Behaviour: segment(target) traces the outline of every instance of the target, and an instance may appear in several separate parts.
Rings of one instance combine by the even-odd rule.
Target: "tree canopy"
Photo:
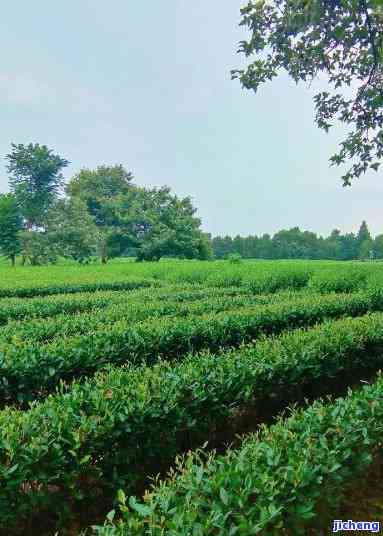
[[[374,239],[372,238],[366,222],[363,221],[357,234],[351,233],[342,234],[338,229],[334,229],[329,236],[325,238],[308,231],[302,231],[297,227],[280,230],[272,236],[265,234],[261,236],[252,235],[245,237],[237,236],[233,238],[229,236],[223,237],[214,237],[212,241],[213,253],[216,258],[227,258],[233,254],[237,254],[244,258],[285,259],[304,259],[363,260],[374,258],[383,260],[383,236],[379,235]]]
[[[114,166],[99,166],[95,170],[83,169],[70,180],[66,187],[66,191],[68,198],[73,200],[77,199],[84,203],[98,230],[99,242],[98,249],[103,263],[107,262],[108,258],[120,255],[127,246],[131,245],[131,239],[127,234],[127,229],[122,227],[122,215],[129,211],[132,203],[132,198],[137,187],[132,184],[133,174],[120,165]]]
[[[190,258],[207,256],[206,239],[200,229],[201,221],[194,216],[196,211],[189,197],[181,199],[174,195],[168,187],[156,188],[142,188],[132,183],[133,175],[121,166],[103,167],[92,170],[83,170],[71,179],[66,189],[70,199],[79,199],[85,202],[99,231],[101,259],[105,263],[110,257],[122,255],[129,247],[136,252],[137,260],[158,260],[164,256],[176,256]]]
[[[15,264],[16,255],[20,253],[21,249],[20,234],[19,234],[22,229],[22,218],[18,208],[14,195],[10,194],[0,194],[0,253],[11,260],[12,264]]]
[[[85,203],[77,197],[58,201],[54,207],[49,213],[46,224],[46,233],[52,245],[54,244],[57,252],[62,256],[66,258],[70,258],[81,263],[86,262],[90,257],[96,253],[100,238],[98,229],[93,217],[89,212]]]
[[[286,71],[296,83],[311,81],[323,73],[328,80],[328,90],[319,92],[314,96],[316,114],[315,119],[317,126],[327,131],[337,122],[346,126],[349,132],[340,145],[339,151],[329,159],[333,165],[349,165],[343,176],[344,185],[350,185],[352,180],[370,169],[378,170],[383,153],[383,69],[382,65],[383,29],[383,4],[380,0],[251,0],[242,9],[241,24],[249,30],[251,36],[240,44],[239,52],[244,54],[248,61],[246,68],[231,71],[233,78],[240,80],[244,88],[257,91],[260,85],[275,78],[281,71]]]
[[[112,257],[124,255],[128,252],[135,254],[138,260],[158,260],[164,256],[207,259],[212,256],[210,238],[200,230],[201,222],[195,215],[196,210],[189,197],[179,198],[168,187],[156,188],[143,188],[133,183],[133,174],[121,165],[103,165],[93,169],[82,168],[64,187],[64,177],[60,171],[70,163],[44,145],[32,144],[12,144],[12,152],[6,156],[11,194],[0,197],[0,251],[14,262],[16,255],[21,251],[23,264],[28,260],[33,265],[54,261],[60,256],[74,259],[80,262],[87,262],[92,256],[99,255],[104,264]]]
[[[195,258],[205,259],[210,256],[206,243],[207,239],[200,230],[201,220],[194,215],[196,211],[189,196],[182,199],[171,193],[170,188],[163,187],[156,189],[141,189],[138,197],[133,205],[132,216],[130,220],[130,232],[137,248],[137,260],[158,260],[164,256],[176,256],[190,259]]]
[[[87,204],[90,214],[95,218],[96,224],[100,226],[107,225],[113,217],[113,208],[116,199],[120,196],[129,194],[132,188],[133,174],[125,169],[122,165],[117,165],[113,166],[100,166],[93,170],[84,168],[70,180],[66,187],[66,192],[69,197],[82,199]]]
[[[11,191],[14,195],[22,215],[25,220],[27,228],[31,229],[43,225],[47,213],[55,201],[63,185],[64,177],[60,171],[70,163],[65,159],[54,153],[44,145],[30,143],[29,145],[17,144],[12,144],[12,151],[6,157],[7,163],[7,170],[10,175],[9,184]]]

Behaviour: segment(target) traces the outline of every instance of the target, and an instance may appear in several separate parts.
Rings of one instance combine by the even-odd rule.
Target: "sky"
[[[341,169],[329,167],[328,159],[335,152],[343,133],[339,128],[327,135],[314,125],[313,89],[295,84],[284,75],[266,85],[256,94],[243,89],[238,81],[231,81],[230,70],[244,66],[244,59],[237,54],[238,42],[248,35],[239,27],[241,0],[169,0],[165,2],[121,0],[67,0],[53,3],[47,0],[4,3],[0,23],[0,45],[3,52],[0,63],[0,191],[7,191],[7,176],[4,157],[10,150],[11,143],[43,143],[72,163],[64,172],[67,180],[81,169],[121,163],[134,173],[136,184],[148,186],[169,185],[178,196],[191,196],[204,230],[215,235],[242,235],[270,233],[295,226],[325,235],[338,228],[345,232],[356,231],[364,218],[374,235],[383,232],[383,213],[381,206],[383,187],[380,175],[373,172],[356,181],[350,189],[342,186]]]

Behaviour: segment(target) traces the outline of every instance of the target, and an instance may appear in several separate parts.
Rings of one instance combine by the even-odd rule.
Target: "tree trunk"
[[[108,258],[107,251],[107,247],[106,243],[103,243],[101,247],[101,260],[102,264],[107,264]]]
[[[16,266],[15,265],[15,255],[12,255],[10,258],[12,267]]]

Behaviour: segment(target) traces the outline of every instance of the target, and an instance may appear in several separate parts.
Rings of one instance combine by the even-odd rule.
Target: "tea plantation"
[[[194,536],[330,534],[332,519],[338,519],[351,483],[355,486],[379,463],[383,441],[383,380],[379,372],[383,365],[383,265],[377,262],[285,261],[167,261],[141,264],[120,260],[107,265],[30,267],[0,267],[0,533],[5,535]]]

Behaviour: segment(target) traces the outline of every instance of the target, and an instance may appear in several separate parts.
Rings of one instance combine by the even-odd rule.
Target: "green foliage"
[[[20,241],[24,264],[28,259],[32,266],[36,266],[46,264],[53,264],[57,262],[59,252],[58,245],[47,232],[41,231],[34,231],[30,230],[20,232]]]
[[[27,145],[19,144],[12,144],[12,152],[6,156],[8,162],[7,169],[10,174],[9,182],[11,190],[14,194],[22,215],[26,222],[27,228],[44,226],[46,214],[54,202],[63,184],[63,177],[60,171],[70,163],[62,158],[44,145],[32,144]]]
[[[378,170],[383,153],[383,108],[382,75],[383,16],[380,4],[373,0],[364,0],[359,2],[335,0],[331,2],[324,0],[284,0],[256,1],[251,0],[241,9],[242,17],[241,24],[249,30],[250,34],[247,40],[241,42],[239,51],[249,60],[247,68],[232,71],[233,78],[239,78],[243,86],[256,92],[263,83],[273,80],[280,72],[286,71],[295,82],[309,82],[324,74],[328,81],[328,89],[315,95],[316,124],[327,132],[337,121],[349,128],[349,133],[340,145],[340,151],[329,159],[334,166],[351,162],[351,167],[343,176],[344,185],[350,185],[352,179],[358,177],[369,169]]]
[[[150,189],[138,187],[132,183],[133,175],[120,165],[110,166],[99,166],[96,170],[82,169],[66,186],[67,199],[58,200],[58,194],[63,184],[62,170],[69,162],[54,154],[46,146],[13,144],[11,153],[7,155],[10,186],[28,230],[22,236],[23,265],[28,259],[33,266],[54,262],[59,255],[82,263],[87,262],[95,254],[99,254],[103,265],[111,258],[123,255],[128,250],[134,250],[138,260],[156,261],[165,256],[206,260],[212,257],[210,237],[200,230],[200,220],[195,217],[195,210],[189,197],[181,199],[172,194],[168,187]]]
[[[209,256],[206,236],[200,230],[201,221],[195,217],[196,210],[192,205],[191,199],[187,197],[180,199],[172,194],[168,187],[149,190],[142,188],[131,219],[132,232],[138,248],[137,261],[158,261],[161,257],[168,256],[190,259]]]
[[[8,322],[8,325],[0,329],[0,340],[2,344],[7,343],[21,345],[25,343],[45,343],[59,340],[63,337],[85,335],[90,332],[111,326],[123,319],[133,324],[145,320],[166,317],[166,318],[178,316],[185,317],[202,314],[208,311],[218,312],[230,309],[234,305],[239,308],[248,306],[255,303],[263,303],[257,297],[247,296],[201,299],[195,304],[191,300],[185,303],[169,300],[160,301],[156,300],[152,301],[143,300],[140,292],[137,297],[125,295],[125,299],[113,300],[100,309],[93,309],[80,315],[59,314],[53,318],[38,318],[27,320],[21,323],[17,322]]]
[[[95,527],[93,532],[101,536],[137,536],[146,533],[156,536],[167,534],[206,536],[218,534],[225,536],[236,534],[265,534],[273,536],[283,533],[305,536],[310,528],[318,533],[328,529],[331,519],[336,518],[336,510],[345,494],[350,481],[360,478],[373,463],[374,455],[381,449],[383,409],[383,380],[381,375],[375,383],[330,403],[318,401],[304,411],[294,411],[288,420],[281,419],[269,428],[263,426],[259,432],[248,437],[238,450],[229,450],[225,456],[207,455],[200,451],[177,461],[177,472],[169,475],[169,480],[158,484],[142,503],[131,497],[121,504],[122,521],[107,520],[104,527]]]
[[[346,266],[342,271],[330,270],[323,270],[315,274],[310,278],[309,287],[322,293],[335,292],[354,292],[363,288],[367,285],[367,279],[368,273],[358,270],[353,267]]]
[[[372,239],[371,235],[368,228],[366,221],[363,220],[358,232],[357,236],[356,238],[359,245],[363,244],[366,241],[371,241]]]
[[[50,241],[54,243],[57,249],[64,258],[71,258],[81,263],[87,262],[97,251],[98,243],[100,239],[99,232],[92,216],[88,211],[85,202],[75,197],[68,200],[60,200],[49,213],[47,221],[47,231]]]
[[[343,442],[328,452],[329,466],[321,450],[333,435],[324,428],[313,437],[310,452],[301,429],[292,450],[288,446],[293,435],[280,436],[280,450],[266,458],[240,458],[242,474],[234,458],[232,467],[224,457],[205,474],[205,466],[193,462],[199,480],[184,480],[178,488],[179,478],[189,479],[189,470],[162,485],[168,494],[160,497],[157,485],[151,498],[132,498],[149,484],[151,476],[172,466],[175,457],[206,442],[219,447],[262,419],[272,417],[286,405],[329,392],[368,377],[382,365],[383,323],[383,309],[381,263],[273,261],[231,263],[227,261],[181,261],[165,259],[157,263],[135,263],[123,259],[106,265],[84,266],[68,261],[46,267],[0,267],[0,474],[1,478],[0,531],[16,535],[47,527],[47,534],[73,526],[68,519],[88,511],[90,525],[95,519],[93,505],[103,504],[112,509],[117,490],[120,510],[108,515],[108,527],[97,529],[142,534],[142,520],[150,532],[148,513],[153,511],[153,523],[177,534],[209,528],[211,511],[218,529],[225,534],[226,522],[238,520],[245,531],[267,521],[265,532],[285,529],[293,534],[329,515],[317,497],[340,497],[332,479],[328,488],[306,478],[313,471],[325,481],[345,468],[350,473],[349,455],[337,462],[334,458],[343,453]],[[302,479],[283,473],[302,441],[309,456],[294,466]],[[241,517],[229,515],[230,508],[238,506],[237,498],[242,501]],[[360,421],[370,425],[372,421],[365,413]],[[356,437],[360,444],[362,431],[358,424]],[[251,501],[245,502],[249,481]],[[198,526],[188,525],[191,515]],[[48,228],[38,236],[52,233]],[[271,515],[267,505],[274,505]]]
[[[228,261],[233,264],[238,264],[240,263],[242,258],[240,254],[238,253],[232,253],[227,256]]]
[[[7,326],[0,329],[0,342],[20,345],[26,342],[31,344],[59,340],[63,337],[84,335],[114,325],[122,319],[126,322],[134,323],[150,319],[176,317],[185,318],[191,316],[244,308],[257,304],[276,303],[287,300],[286,294],[264,295],[240,294],[236,296],[232,289],[229,293],[223,294],[217,289],[206,290],[203,296],[199,291],[191,293],[187,300],[180,301],[179,291],[174,297],[167,295],[171,291],[168,287],[165,296],[162,288],[158,293],[152,287],[149,295],[151,299],[141,291],[133,294],[125,293],[118,293],[113,297],[104,298],[100,296],[92,300],[86,297],[79,302],[76,295],[73,299],[74,312],[80,312],[76,307],[86,307],[94,304],[89,313],[74,315],[65,313],[57,315],[53,318],[46,318],[47,310],[52,312],[52,308],[48,306],[41,300],[31,306],[27,303],[24,307],[9,310],[6,318],[4,308],[0,306],[0,324],[3,317],[10,320],[10,314],[17,314],[19,318],[28,311],[34,313],[36,318],[20,322],[9,322]],[[70,309],[72,303],[68,299],[64,301],[64,308]]]
[[[211,240],[211,235],[206,233],[201,233],[200,237],[197,242],[196,246],[197,252],[197,258],[200,260],[212,260],[213,258],[213,250]]]
[[[363,260],[372,258],[373,254],[373,241],[366,222],[364,220],[360,227],[358,232],[357,237],[358,257]]]
[[[168,187],[150,189],[137,187],[131,183],[133,176],[121,166],[101,167],[94,171],[83,170],[69,182],[67,189],[70,199],[80,199],[85,202],[99,230],[99,249],[102,261],[105,264],[109,258],[120,255],[129,248],[134,247],[137,254],[137,260],[158,261],[161,257],[169,256],[206,259],[211,257],[208,239],[200,230],[200,220],[194,216],[195,210],[189,198],[180,199],[172,194]]]
[[[30,297],[26,300],[22,298],[2,298],[0,304],[0,325],[6,324],[16,320],[27,320],[34,322],[38,319],[49,319],[48,323],[53,323],[56,315],[69,315],[66,320],[75,319],[71,315],[80,313],[91,312],[95,313],[107,307],[127,302],[131,304],[137,301],[144,307],[156,300],[162,303],[191,303],[195,300],[205,299],[211,297],[215,299],[220,298],[233,298],[242,297],[248,294],[247,288],[208,288],[202,287],[198,288],[187,284],[162,287],[157,288],[158,282],[148,280],[142,281],[135,281],[131,279],[123,284],[127,289],[121,288],[121,283],[117,283],[115,290],[103,291],[91,289],[87,292],[81,292],[81,287],[75,293]],[[262,302],[278,300],[278,295],[261,296],[251,297],[254,301]],[[13,329],[25,327],[26,323],[14,324]],[[74,291],[71,286],[68,291]]]
[[[50,512],[65,514],[65,495],[70,492],[74,502],[92,501],[97,493],[113,494],[123,485],[130,494],[142,481],[142,473],[151,474],[159,466],[169,465],[176,454],[181,451],[184,438],[201,443],[210,437],[210,431],[224,425],[239,409],[251,406],[264,407],[274,398],[287,401],[301,401],[306,393],[298,387],[305,384],[308,391],[343,371],[351,372],[360,365],[375,368],[383,362],[379,349],[383,341],[383,315],[376,314],[353,320],[345,319],[306,331],[299,331],[273,339],[260,341],[254,345],[214,356],[209,353],[190,356],[182,363],[172,367],[165,363],[136,369],[114,369],[97,375],[94,379],[73,384],[69,392],[58,393],[24,412],[10,409],[0,413],[0,456],[3,479],[0,523],[7,527],[44,507]],[[280,456],[271,456],[269,460],[270,472],[266,471],[262,463],[252,458],[245,470],[266,480],[264,486],[254,486],[261,494],[273,487],[269,478],[277,478]],[[24,494],[17,483],[28,482],[32,478],[41,484],[39,493]],[[228,479],[224,487],[227,494],[218,491],[219,500],[226,501],[239,482]],[[127,522],[137,521],[144,505],[131,499],[130,505],[137,514],[127,513]],[[176,481],[170,483],[168,490],[174,498],[179,497],[179,509],[184,498]],[[98,490],[85,485],[87,480],[97,482]],[[294,479],[288,478],[285,484],[291,492]],[[313,448],[323,448],[322,442],[313,441]],[[360,441],[360,434],[350,434],[354,441]],[[172,517],[163,512],[165,522],[171,522]],[[214,471],[203,479],[207,484]],[[59,490],[54,493],[49,491],[53,485]],[[278,485],[285,480],[282,473]],[[161,509],[158,502],[153,510]],[[286,448],[283,441],[279,448]]]
[[[133,245],[129,235],[122,222],[122,215],[130,210],[136,188],[132,183],[133,177],[132,173],[127,171],[121,164],[113,166],[100,166],[95,170],[83,169],[71,179],[66,188],[67,193],[71,202],[81,202],[85,204],[92,219],[98,230],[98,250],[102,263],[106,263],[110,258],[120,255],[126,247]]]
[[[121,165],[113,166],[99,166],[95,170],[83,169],[76,175],[71,180],[66,187],[66,191],[69,197],[81,198],[86,203],[91,214],[96,220],[97,225],[101,225],[107,223],[108,218],[104,211],[103,204],[105,201],[117,198],[122,194],[128,194],[132,188],[133,174],[129,172]]]
[[[360,244],[359,253],[359,258],[362,260],[368,260],[373,258],[373,246],[374,244],[372,239],[367,239]]]
[[[208,349],[215,352],[224,347],[235,347],[265,335],[277,334],[286,329],[309,326],[329,318],[336,318],[344,315],[357,316],[373,311],[383,311],[383,293],[377,290],[347,295],[331,295],[325,296],[309,295],[278,303],[247,305],[245,300],[241,309],[226,310],[230,303],[224,305],[221,312],[214,312],[214,305],[206,303],[186,317],[153,318],[134,324],[129,316],[122,314],[118,322],[113,309],[105,314],[113,316],[108,320],[101,314],[98,323],[96,314],[92,330],[85,334],[54,339],[50,344],[40,344],[41,330],[38,324],[32,326],[25,343],[17,340],[17,330],[11,342],[0,342],[0,349],[3,359],[1,371],[0,401],[12,400],[24,403],[43,396],[55,389],[62,380],[68,380],[93,373],[108,364],[128,364],[133,365],[152,364],[161,359],[172,361],[182,360],[188,353]],[[33,339],[33,332],[36,328],[37,341]],[[70,329],[70,320],[66,329]]]
[[[11,261],[14,266],[16,257],[21,252],[20,233],[22,226],[22,219],[15,198],[12,194],[0,194],[0,253],[11,260]]]
[[[366,274],[359,276],[367,281],[378,278],[382,284],[381,263],[347,263],[323,261],[317,262],[287,261],[244,261],[237,266],[225,261],[216,261],[208,263],[195,260],[187,261],[164,259],[158,263],[135,263],[125,259],[115,260],[105,267],[99,264],[83,267],[69,261],[64,263],[61,258],[57,265],[30,267],[16,267],[13,271],[0,264],[0,298],[13,296],[26,297],[73,292],[115,289],[124,289],[124,283],[133,280],[155,280],[161,283],[203,285],[207,287],[237,287],[248,288],[257,293],[266,293],[284,289],[301,289],[308,285],[314,275],[323,272],[325,279],[342,278],[346,279],[353,273]]]
[[[271,271],[263,277],[261,278],[250,279],[247,284],[253,293],[268,292],[276,292],[286,288],[299,290],[307,286],[310,280],[310,275],[309,271],[300,269],[298,267],[286,269],[278,273],[277,271],[273,272]]]
[[[132,278],[121,281],[99,281],[79,283],[68,283],[62,282],[59,284],[36,286],[32,286],[8,288],[0,288],[0,298],[11,297],[28,298],[36,296],[46,296],[65,293],[66,294],[82,292],[92,292],[102,290],[112,290],[116,291],[121,290],[128,290],[142,287],[146,287],[158,284],[156,281],[152,281],[148,279],[141,280]]]
[[[373,255],[375,259],[383,259],[383,234],[379,234],[381,235],[376,236],[373,243]]]
[[[215,258],[220,259],[228,258],[230,254],[239,255],[246,258],[281,259],[335,259],[339,260],[368,259],[372,257],[371,252],[373,245],[371,235],[364,220],[356,236],[352,233],[342,234],[336,228],[328,237],[324,238],[308,231],[302,231],[297,227],[277,232],[273,237],[268,235],[258,236],[215,237],[211,241]]]

